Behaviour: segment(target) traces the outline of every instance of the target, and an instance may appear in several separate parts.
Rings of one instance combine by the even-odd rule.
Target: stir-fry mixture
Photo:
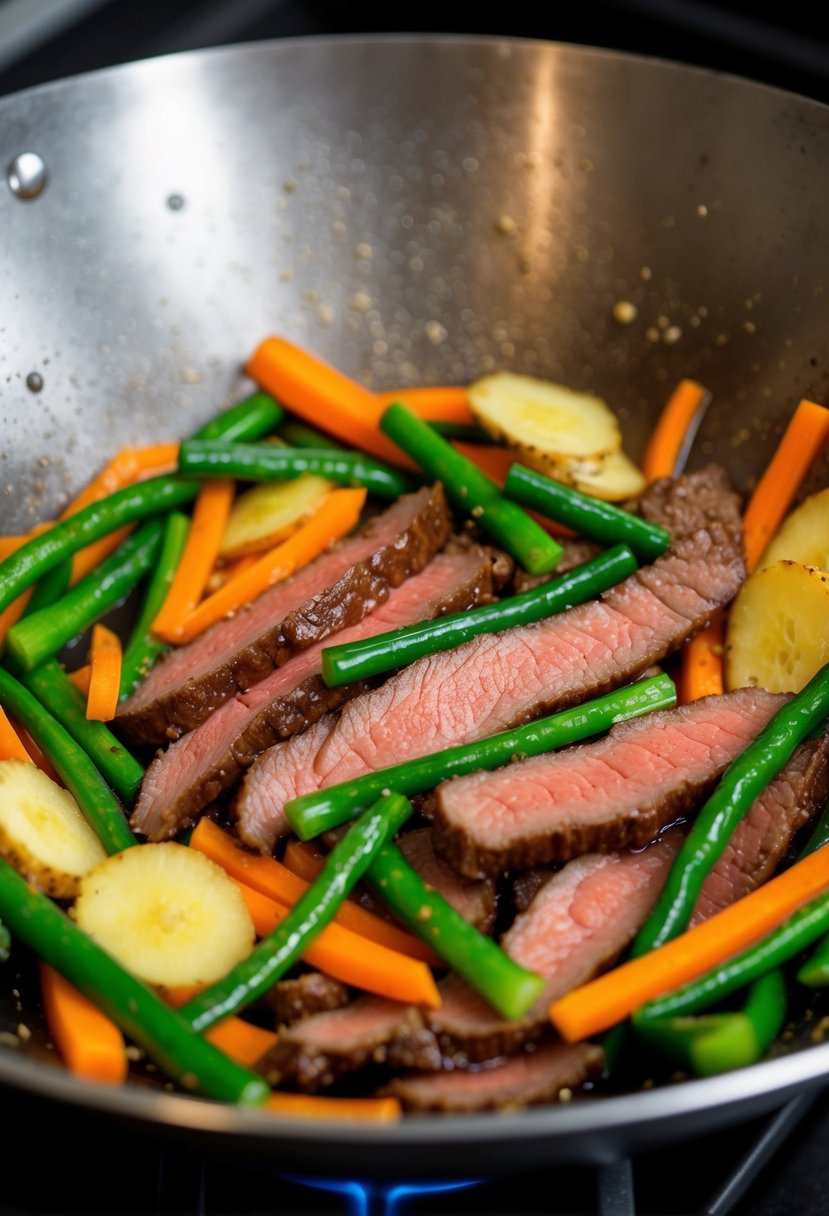
[[[618,420],[601,399],[505,371],[467,386],[374,394],[283,339],[267,339],[247,368],[260,389],[184,441],[121,450],[57,519],[0,542],[0,957],[15,938],[38,957],[44,1009],[59,1056],[76,1075],[118,1085],[142,1055],[186,1091],[296,1117],[395,1120],[404,1110],[474,1111],[565,1099],[624,1060],[706,1075],[760,1060],[782,1029],[793,989],[829,984],[829,487],[793,505],[829,437],[829,410],[803,400],[744,509],[721,467],[682,472],[709,393],[684,380],[665,405],[640,469],[624,454]],[[62,648],[91,630],[87,665],[66,671]],[[129,637],[102,623],[129,596],[137,608]]]

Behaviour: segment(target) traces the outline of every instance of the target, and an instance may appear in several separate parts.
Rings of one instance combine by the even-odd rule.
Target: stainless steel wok
[[[375,387],[464,381],[498,366],[549,376],[605,395],[623,418],[629,449],[636,455],[669,389],[682,376],[698,377],[716,398],[696,445],[696,458],[721,457],[744,485],[763,465],[786,414],[800,396],[829,397],[829,108],[783,93],[704,71],[614,54],[527,42],[391,38],[289,42],[175,56],[50,85],[0,102],[0,166],[31,154],[0,188],[0,379],[2,531],[19,530],[52,512],[120,444],[185,433],[247,387],[240,365],[267,332],[286,333]],[[0,1046],[0,1082],[157,1128],[175,1130],[317,1172],[465,1173],[601,1159],[755,1114],[829,1075],[829,1046],[811,1046],[806,1022],[787,1055],[729,1076],[504,1116],[411,1119],[392,1129],[301,1125],[133,1085],[114,1091],[80,1083],[43,1059],[38,1013],[14,967],[0,972],[0,1031],[35,1030],[26,1050]],[[637,319],[622,326],[613,317],[620,300],[634,304]]]

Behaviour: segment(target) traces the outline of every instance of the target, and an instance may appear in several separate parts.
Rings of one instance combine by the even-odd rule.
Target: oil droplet
[[[174,193],[169,195],[166,201],[169,209],[173,211],[178,211],[183,209],[185,205],[185,198],[180,194]]]
[[[18,198],[28,201],[38,197],[43,191],[47,183],[47,173],[44,161],[36,152],[23,152],[13,159],[7,167],[7,180],[12,193]]]
[[[42,376],[36,372],[30,372],[26,379],[26,386],[32,393],[39,393],[44,388],[44,382]]]

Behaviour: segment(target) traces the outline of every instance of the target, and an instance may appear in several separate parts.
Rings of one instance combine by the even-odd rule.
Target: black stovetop
[[[211,1153],[207,1156],[185,1143],[163,1143],[155,1136],[21,1095],[0,1091],[3,1112],[3,1165],[0,1177],[0,1216],[355,1216],[518,1216],[584,1216],[601,1210],[603,1216],[628,1216],[625,1169],[617,1166],[601,1171],[579,1168],[534,1172],[484,1182],[478,1186],[449,1192],[402,1195],[390,1213],[375,1193],[365,1205],[342,1194],[310,1190],[265,1169]],[[637,1158],[632,1171],[637,1216],[689,1216],[696,1213],[723,1216],[822,1216],[829,1211],[829,1172],[826,1168],[826,1150],[829,1143],[829,1091],[799,1111],[780,1147],[766,1139],[758,1153],[763,1168],[740,1200],[731,1205],[726,1183],[769,1126],[769,1118]]]

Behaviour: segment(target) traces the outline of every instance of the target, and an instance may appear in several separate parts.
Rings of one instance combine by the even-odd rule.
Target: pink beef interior
[[[612,732],[608,737],[554,754],[535,757],[491,773],[481,772],[443,784],[437,790],[441,820],[491,850],[509,846],[519,837],[541,837],[553,832],[564,832],[572,825],[602,824],[621,815],[666,802],[666,814],[671,815],[672,795],[685,784],[698,787],[723,768],[747,746],[780,705],[782,700],[761,690],[746,689],[717,698],[707,698],[670,711],[651,714]]]
[[[158,833],[169,804],[183,794],[201,774],[220,764],[248,724],[264,707],[285,696],[307,679],[321,673],[321,650],[331,642],[327,640],[313,645],[275,670],[264,680],[234,697],[216,710],[198,727],[171,745],[148,769],[131,822],[135,829],[152,838]],[[438,611],[441,603],[457,587],[469,579],[480,564],[480,556],[474,552],[439,555],[422,571],[391,592],[388,599],[360,622],[335,634],[338,644],[378,634],[428,617]]]

